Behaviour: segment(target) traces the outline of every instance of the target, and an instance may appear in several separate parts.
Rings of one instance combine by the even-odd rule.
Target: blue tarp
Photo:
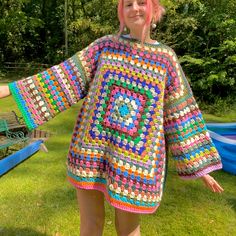
[[[224,170],[232,174],[236,175],[236,123],[208,123],[207,126],[212,139],[221,157],[223,166],[223,170]]]

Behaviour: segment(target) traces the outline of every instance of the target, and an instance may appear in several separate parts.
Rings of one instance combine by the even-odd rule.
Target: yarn
[[[176,169],[181,178],[196,178],[222,167],[219,155],[210,138],[200,111],[192,94],[190,87],[173,50],[162,43],[142,45],[140,41],[125,37],[116,38],[112,35],[107,35],[97,40],[64,62],[43,72],[25,79],[11,83],[10,89],[24,117],[27,124],[31,129],[46,122],[81,99],[85,98],[76,122],[72,137],[67,161],[68,179],[76,188],[95,189],[103,192],[108,202],[115,207],[131,212],[142,213],[151,213],[155,211],[161,202],[166,174],[166,151],[169,147],[172,156],[176,163]]]

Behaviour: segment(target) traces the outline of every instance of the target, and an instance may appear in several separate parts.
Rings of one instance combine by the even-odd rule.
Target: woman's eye
[[[139,5],[145,5],[147,3],[145,1],[141,1],[140,3],[139,1]]]

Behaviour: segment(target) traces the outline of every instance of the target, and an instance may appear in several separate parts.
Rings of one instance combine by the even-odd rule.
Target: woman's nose
[[[137,10],[135,11],[139,10],[139,6],[137,2],[134,2],[133,5],[133,10]]]

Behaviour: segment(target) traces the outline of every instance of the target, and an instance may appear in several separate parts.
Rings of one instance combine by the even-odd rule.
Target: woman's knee
[[[124,210],[115,209],[115,223],[117,234],[120,236],[140,236],[140,231],[139,214],[123,211]]]
[[[86,220],[87,219],[80,221],[80,236],[102,236],[104,227],[104,220],[100,219],[94,220],[95,219],[90,219]]]

